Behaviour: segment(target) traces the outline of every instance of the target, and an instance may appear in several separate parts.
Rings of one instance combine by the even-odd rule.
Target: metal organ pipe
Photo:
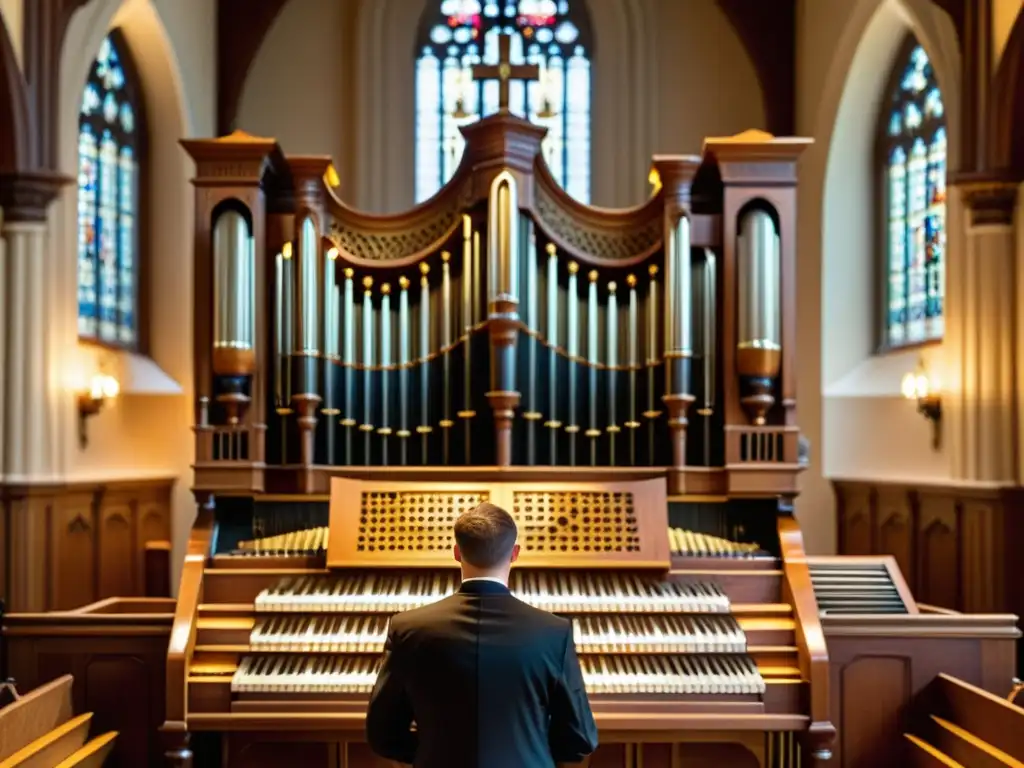
[[[492,184],[489,199],[488,253],[490,261],[488,273],[489,301],[504,300],[518,301],[519,293],[518,289],[519,271],[518,266],[519,242],[518,202],[515,178],[506,171],[498,175]]]
[[[692,353],[692,304],[690,250],[690,223],[686,215],[681,215],[670,232],[670,241],[666,250],[665,299],[665,344],[667,368],[666,373],[666,394],[689,394],[691,389],[690,382],[690,369]]]
[[[255,372],[255,353],[254,349],[255,261],[254,241],[246,218],[238,210],[226,209],[218,215],[213,227],[213,255],[214,277],[213,370],[220,379],[218,401],[224,404],[230,423],[238,423],[250,398],[245,393],[246,380]]]
[[[767,415],[774,403],[773,388],[780,369],[782,352],[780,302],[781,280],[780,243],[774,220],[768,212],[760,208],[751,208],[741,214],[738,229],[737,257],[738,293],[738,327],[736,365],[742,388],[741,401],[752,421],[759,426],[765,424]]]
[[[299,329],[300,337],[298,345],[299,350],[304,353],[316,353],[320,351],[321,300],[320,279],[320,250],[316,228],[311,218],[307,217],[303,221],[300,232],[299,249],[299,308],[300,318]]]

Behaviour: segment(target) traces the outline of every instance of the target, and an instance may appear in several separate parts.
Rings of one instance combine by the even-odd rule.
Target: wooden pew
[[[114,741],[117,735],[114,731],[94,739],[56,766],[56,768],[101,768],[113,747]]]
[[[22,696],[15,694],[13,702],[0,709],[0,768],[52,768],[56,766],[81,766],[85,768],[100,768],[109,753],[117,734],[110,732],[87,743],[92,717],[91,713],[73,717],[72,696],[73,677],[65,675]],[[7,688],[14,689],[9,682]]]
[[[939,674],[923,693],[917,707],[913,732],[904,735],[911,766],[941,765],[974,768],[1024,768],[1024,710],[1004,699],[946,674]]]

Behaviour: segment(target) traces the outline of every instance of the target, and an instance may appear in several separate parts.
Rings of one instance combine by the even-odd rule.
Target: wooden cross
[[[507,113],[509,109],[509,84],[511,80],[534,81],[539,80],[540,74],[538,65],[512,65],[510,58],[511,34],[501,34],[498,39],[499,47],[499,57],[497,65],[474,65],[471,72],[473,81],[480,81],[499,80],[499,112]]]

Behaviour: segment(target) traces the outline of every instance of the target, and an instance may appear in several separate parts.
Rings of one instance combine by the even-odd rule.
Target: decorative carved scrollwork
[[[664,236],[660,209],[652,209],[652,214],[647,222],[639,222],[635,225],[611,230],[602,230],[577,219],[546,192],[539,184],[536,188],[536,209],[541,227],[566,246],[576,251],[579,256],[589,256],[606,260],[625,260],[653,251]]]
[[[408,216],[408,225],[390,231],[382,227],[382,218],[360,215],[350,211],[353,215],[340,217],[336,214],[332,219],[328,237],[339,250],[356,258],[369,261],[394,261],[408,258],[428,251],[435,247],[458,225],[464,210],[471,201],[471,185],[464,185],[457,194],[449,195],[446,203],[440,205],[435,212],[425,212],[420,216]]]

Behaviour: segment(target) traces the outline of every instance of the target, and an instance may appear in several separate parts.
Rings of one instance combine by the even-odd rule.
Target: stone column
[[[1024,356],[1019,329],[1024,327],[1024,296],[1020,296],[1014,222],[1018,183],[994,179],[969,179],[958,184],[964,202],[966,231],[966,250],[959,271],[961,285],[955,287],[959,295],[959,325],[954,336],[960,349],[949,349],[950,360],[959,360],[959,390],[953,393],[949,416],[956,421],[951,430],[957,437],[952,466],[954,476],[962,480],[1019,484],[1024,478],[1024,459],[1017,455],[1024,444],[1024,428],[1019,424],[1024,400],[1018,381]]]
[[[0,556],[9,564],[0,581],[8,610],[45,610],[47,606],[49,516],[53,483],[60,481],[63,468],[60,451],[68,394],[63,382],[66,357],[53,343],[59,336],[55,315],[53,281],[59,277],[59,266],[49,242],[47,221],[50,204],[67,178],[47,172],[0,174],[0,371],[0,509],[4,514],[7,533]]]
[[[62,387],[62,372],[51,368],[62,358],[52,355],[50,333],[52,292],[48,280],[54,279],[55,254],[48,252],[48,208],[67,178],[49,173],[22,174],[0,177],[0,205],[3,215],[0,237],[3,241],[0,284],[0,327],[3,331],[4,384],[0,396],[0,457],[0,482],[17,485],[54,482],[60,475],[59,420],[62,410],[60,398],[67,394]]]

